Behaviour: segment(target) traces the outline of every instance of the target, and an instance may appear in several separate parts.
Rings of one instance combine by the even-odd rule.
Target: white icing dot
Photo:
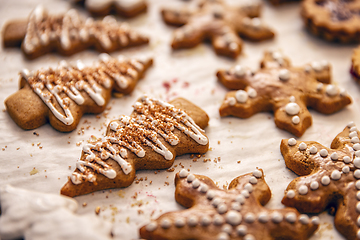
[[[356,207],[357,212],[360,213],[360,202],[357,202]]]
[[[226,204],[222,203],[218,205],[217,210],[219,214],[223,214],[227,212],[228,209],[227,208]]]
[[[353,149],[356,151],[360,150],[360,144],[358,143],[357,143],[353,145]]]
[[[345,174],[350,172],[350,167],[349,166],[345,166],[342,168],[342,172],[345,173]]]
[[[354,171],[354,176],[356,179],[360,179],[360,169],[359,171],[358,169]]]
[[[311,63],[312,68],[316,71],[319,72],[323,70],[323,67],[321,63],[316,61],[315,61]]]
[[[351,138],[351,143],[359,143],[360,142],[359,137],[355,137]]]
[[[338,93],[338,88],[336,86],[329,84],[331,85],[327,85],[326,88],[326,93],[330,96],[332,97],[337,95]]]
[[[348,163],[347,164],[351,162],[351,158],[349,156],[345,156],[343,159],[344,163]]]
[[[254,17],[256,18],[252,18],[251,21],[251,25],[255,28],[257,29],[260,28],[262,23],[261,22],[260,18]]]
[[[249,223],[253,223],[255,220],[255,215],[252,213],[247,213],[244,218],[245,222]]]
[[[160,225],[162,228],[167,229],[171,227],[171,223],[170,219],[167,218],[163,218],[161,221]]]
[[[240,211],[241,210],[241,206],[240,203],[236,202],[232,202],[234,203],[231,203],[231,209],[236,211]]]
[[[184,225],[185,227],[185,220],[181,218],[177,218],[174,223],[175,226],[179,228],[183,227]]]
[[[360,190],[360,180],[356,181],[355,187],[356,185],[357,190]]]
[[[187,170],[183,169],[182,169],[179,174],[180,177],[183,178],[187,177],[189,173],[188,172]]]
[[[234,226],[239,225],[241,222],[242,218],[241,214],[236,211],[232,210],[231,210],[226,214],[225,218],[227,223],[228,223]]]
[[[263,223],[267,223],[269,220],[269,215],[265,212],[261,212],[258,216],[258,218],[259,222]]]
[[[352,131],[351,133],[350,131],[349,138],[357,137],[358,136],[357,131]]]
[[[317,152],[317,148],[315,146],[311,146],[309,150],[310,153],[312,154],[316,154]]]
[[[296,195],[294,190],[289,190],[288,192],[287,190],[286,197],[291,199],[295,197],[295,195]]]
[[[357,221],[357,226],[360,227],[360,216],[358,216]]]
[[[352,121],[348,123],[347,126],[349,128],[353,127],[354,125],[355,127],[355,123]]]
[[[295,138],[290,138],[288,141],[288,145],[291,146],[297,145],[295,144],[297,143]]]
[[[260,170],[256,169],[253,173],[253,175],[257,178],[261,178],[262,176],[262,172]]]
[[[238,90],[237,92],[236,90],[235,96],[236,100],[240,103],[246,103],[247,99],[248,101],[248,96],[247,92],[246,92],[243,90]]]
[[[190,182],[194,181],[196,177],[194,176],[196,175],[190,174],[187,176],[187,181]]]
[[[327,157],[328,155],[328,151],[325,149],[321,149],[320,152],[319,151],[321,157]]]
[[[208,216],[203,216],[201,219],[201,225],[203,226],[207,226],[211,224],[211,218]]]
[[[216,197],[216,198],[213,199],[212,204],[215,208],[216,207],[223,201],[221,199]]]
[[[213,221],[215,225],[222,225],[224,223],[224,219],[220,214],[219,216],[218,214],[214,216],[214,220]]]
[[[146,225],[146,228],[145,228],[148,232],[152,232],[155,231],[158,226],[156,222],[151,222],[150,224]]]
[[[360,151],[355,151],[355,155],[356,157],[360,157]]]
[[[250,177],[249,182],[254,185],[257,184],[258,180],[257,181],[256,177],[252,177],[254,176]]]
[[[279,79],[282,81],[288,81],[290,78],[290,71],[287,69],[281,69],[279,72]]]
[[[255,89],[250,87],[248,87],[247,91],[248,95],[250,98],[254,98],[257,97],[257,93]]]
[[[296,221],[297,217],[295,213],[291,212],[289,214],[288,212],[285,216],[286,221],[291,222],[289,223],[294,223]]]
[[[244,238],[244,240],[255,240],[255,237],[253,235],[249,234],[247,234]]]
[[[356,194],[357,201],[358,200],[360,200],[360,192],[359,190]]]
[[[250,183],[246,183],[248,184],[245,184],[244,189],[246,189],[250,194],[253,190],[253,188],[251,184]]]
[[[285,111],[287,114],[293,116],[291,115],[295,115],[299,113],[300,111],[300,106],[296,103],[288,103],[285,107]]]
[[[192,183],[192,187],[196,189],[197,188],[200,186],[200,181],[197,179],[195,179]]]
[[[319,183],[316,181],[312,181],[310,184],[310,188],[313,190],[317,190],[319,187]]]
[[[223,232],[228,233],[226,234],[231,234],[232,230],[232,226],[228,224],[224,224],[221,230]]]
[[[360,240],[360,228],[357,232],[357,236],[356,234],[358,240],[359,238]]]
[[[338,160],[338,154],[335,152],[333,152],[330,156],[331,160],[335,161]]]
[[[307,144],[303,142],[302,141],[299,145],[299,150],[301,150],[301,151],[306,149],[307,148]]]
[[[227,233],[223,232],[222,232],[218,234],[217,239],[218,240],[229,240],[229,235]]]
[[[206,184],[201,184],[200,189],[199,187],[200,192],[204,193],[208,193],[206,192],[210,189],[209,188]]]
[[[319,217],[315,216],[311,218],[311,223],[315,225],[319,225],[320,224],[320,220]]]
[[[245,202],[245,197],[242,195],[238,195],[235,199],[235,201],[241,204],[244,204]]]
[[[273,212],[271,215],[271,218],[274,223],[279,223],[283,221],[283,215],[281,213],[277,212]]]
[[[188,225],[192,227],[196,226],[198,223],[198,218],[195,216],[190,216],[187,220]]]
[[[234,73],[236,77],[240,78],[244,76],[245,74],[245,68],[240,65],[236,65],[234,68]]]
[[[299,222],[305,225],[309,224],[310,220],[308,216],[304,214],[301,214],[299,217]]]
[[[241,225],[237,227],[236,230],[237,234],[240,236],[245,236],[247,233],[247,226],[243,225]]]
[[[350,128],[350,132],[357,131],[357,128],[354,126]]]
[[[321,179],[321,181],[322,185],[326,186],[330,184],[330,178],[327,176],[323,176]]]
[[[355,157],[355,160],[354,158],[353,163],[356,168],[360,168],[360,158],[359,157]]]
[[[214,190],[209,190],[206,195],[209,200],[212,200],[215,196],[216,194]]]
[[[300,117],[298,116],[293,116],[292,119],[292,123],[296,125],[300,123]]]
[[[308,187],[304,185],[302,185],[298,188],[300,189],[298,190],[301,195],[306,195],[308,192]]]
[[[241,191],[241,194],[246,198],[248,198],[250,196],[249,191],[248,191],[244,189],[244,190]]]
[[[341,172],[337,170],[334,170],[331,174],[331,179],[334,180],[339,180],[341,177]]]
[[[317,91],[321,91],[323,87],[323,83],[319,83],[317,86]]]
[[[295,102],[296,100],[294,96],[290,96],[289,98],[289,102]]]
[[[228,99],[226,100],[228,104],[228,105],[233,106],[236,104],[236,99],[233,97],[228,97],[230,98],[226,98]]]

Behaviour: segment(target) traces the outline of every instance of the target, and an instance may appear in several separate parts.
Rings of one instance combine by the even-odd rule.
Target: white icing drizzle
[[[86,159],[77,161],[77,168],[84,174],[79,178],[78,173],[74,173],[71,179],[74,184],[80,184],[84,179],[88,181],[95,177],[91,172],[85,170],[91,168],[93,171],[98,172],[111,179],[116,178],[116,172],[104,161],[111,158],[117,162],[125,174],[129,174],[132,170],[130,163],[126,161],[127,155],[126,149],[128,149],[141,158],[145,156],[145,151],[141,145],[149,146],[152,150],[164,156],[165,160],[172,160],[174,157],[171,151],[160,140],[159,136],[172,145],[177,145],[180,139],[172,132],[176,128],[193,139],[193,140],[202,145],[206,145],[208,141],[201,128],[184,112],[167,103],[146,97],[143,97],[140,101],[134,104],[134,111],[139,114],[134,117],[122,116],[118,122],[112,122],[110,125],[111,133],[102,140],[101,139],[95,144],[90,144],[84,145],[83,150]],[[193,174],[182,171],[180,177],[186,177],[188,182],[192,182],[194,188],[198,188],[200,183]]]

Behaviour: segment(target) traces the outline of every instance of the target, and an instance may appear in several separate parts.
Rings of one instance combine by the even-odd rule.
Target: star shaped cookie
[[[274,34],[272,30],[263,24],[259,18],[261,7],[258,3],[250,3],[244,6],[229,6],[222,0],[194,0],[193,7],[186,7],[178,9],[162,9],[162,16],[165,22],[172,25],[183,26],[174,31],[171,47],[174,49],[192,48],[205,40],[211,41],[214,49],[217,54],[230,57],[235,58],[239,55],[242,49],[242,41],[239,35],[247,39],[254,41],[258,41],[273,38]]]
[[[285,192],[285,196],[282,201],[286,206],[297,208],[300,212],[307,213],[319,213],[330,207],[336,208],[335,219],[335,226],[337,230],[349,240],[360,239],[360,150],[359,131],[352,121],[342,132],[335,137],[331,144],[331,148],[325,147],[317,142],[311,141],[297,141],[294,139],[283,139],[280,148],[287,167],[300,176],[290,183]]]
[[[303,240],[308,239],[317,228],[320,220],[316,217],[310,218],[306,215],[301,215],[294,208],[276,209],[268,209],[263,206],[271,199],[271,192],[264,179],[263,173],[262,169],[256,170],[252,173],[240,176],[234,179],[230,184],[228,190],[223,190],[217,187],[211,179],[205,176],[191,174],[183,169],[181,172],[176,174],[175,181],[176,188],[175,195],[176,201],[188,209],[179,211],[166,213],[140,229],[140,237],[146,239],[180,239],[189,239],[208,240],[217,239],[226,240],[230,239],[261,240],[289,239]]]
[[[228,92],[219,110],[221,117],[234,116],[242,118],[248,118],[259,112],[273,112],[275,123],[278,128],[286,130],[298,137],[302,136],[305,131],[312,123],[312,118],[307,108],[310,107],[321,113],[330,114],[339,111],[347,105],[351,103],[351,99],[345,91],[331,84],[331,67],[326,61],[322,62],[314,62],[303,67],[292,67],[289,59],[285,57],[279,52],[266,52],[261,63],[261,69],[255,72],[240,65],[235,66],[229,70],[221,70],[217,72],[217,76],[220,82],[227,88],[238,90]]]

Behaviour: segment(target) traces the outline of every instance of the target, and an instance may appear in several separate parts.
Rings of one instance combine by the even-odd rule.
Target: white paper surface
[[[73,62],[80,59],[89,64],[97,59],[98,52],[86,51],[67,58],[54,54],[49,54],[32,61],[25,60],[20,49],[1,49],[0,58],[0,100],[1,104],[0,119],[0,185],[9,184],[28,189],[57,194],[75,168],[75,164],[81,153],[81,145],[75,144],[88,140],[91,135],[102,136],[106,128],[104,124],[121,115],[131,113],[132,105],[138,97],[144,93],[167,100],[180,96],[187,98],[201,107],[207,112],[211,120],[206,132],[210,140],[211,150],[196,162],[191,161],[190,155],[179,156],[175,162],[175,172],[160,171],[156,174],[152,171],[137,171],[137,178],[148,179],[127,188],[102,191],[75,198],[80,204],[87,203],[86,207],[80,207],[79,214],[94,213],[96,207],[101,206],[100,219],[114,223],[114,239],[138,239],[138,228],[168,211],[183,209],[174,200],[174,174],[181,170],[180,164],[193,173],[210,176],[221,187],[240,175],[253,171],[257,166],[265,171],[265,178],[271,189],[273,196],[267,207],[272,208],[284,208],[280,201],[287,184],[297,176],[286,168],[279,149],[281,139],[294,136],[275,127],[272,113],[260,113],[248,119],[226,118],[219,118],[218,109],[227,91],[216,79],[215,74],[218,69],[230,67],[239,62],[256,70],[264,50],[280,50],[291,59],[294,65],[302,65],[312,61],[327,60],[333,65],[333,79],[337,85],[347,90],[353,98],[353,104],[338,113],[329,116],[320,114],[312,110],[313,124],[300,139],[317,141],[328,147],[334,137],[352,120],[360,127],[359,110],[359,87],[351,78],[349,73],[352,50],[356,45],[343,45],[328,43],[310,35],[304,28],[299,15],[299,4],[295,3],[284,5],[276,8],[265,2],[262,19],[277,32],[275,40],[257,43],[244,41],[243,53],[236,61],[217,56],[209,44],[201,44],[193,49],[173,52],[170,47],[171,34],[175,28],[164,24],[159,13],[161,6],[171,5],[173,1],[159,0],[149,0],[149,9],[147,13],[130,20],[129,25],[152,38],[149,46],[135,48],[111,54],[115,57],[120,53],[130,57],[143,56],[154,56],[155,64],[147,73],[145,78],[141,80],[132,95],[121,98],[113,98],[109,105],[108,118],[89,115],[83,117],[77,129],[71,133],[59,133],[48,124],[32,131],[24,131],[15,124],[4,109],[3,101],[10,95],[18,90],[18,74],[21,69],[26,68],[33,70],[55,66],[63,59]],[[8,20],[26,17],[41,0],[2,0],[0,10],[0,27]],[[310,240],[343,239],[334,228],[332,215],[320,214],[321,227]],[[64,12],[72,6],[67,1],[43,1],[44,6],[56,13]],[[171,87],[167,90],[163,85],[166,81]],[[86,128],[83,134],[77,134],[82,127]],[[80,9],[81,13],[87,15],[86,11]],[[208,157],[211,161],[203,162]],[[213,162],[220,157],[221,161]]]

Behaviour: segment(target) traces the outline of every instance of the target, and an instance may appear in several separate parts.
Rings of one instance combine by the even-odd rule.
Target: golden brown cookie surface
[[[356,81],[360,82],[360,47],[356,47],[358,48],[354,49],[352,57],[352,64],[350,72]]]
[[[171,167],[174,161],[176,156],[188,153],[198,153],[202,154],[208,151],[209,144],[208,139],[201,127],[206,127],[208,123],[209,119],[207,115],[202,109],[182,98],[176,99],[172,102],[168,103],[155,99],[144,96],[133,105],[135,111],[129,116],[122,116],[119,121],[114,121],[110,123],[105,137],[97,139],[83,146],[83,150],[80,158],[76,164],[77,168],[68,181],[62,189],[61,194],[73,197],[89,193],[100,190],[112,188],[127,187],[134,181],[136,170],[147,169],[165,169]],[[195,116],[194,120],[191,115]]]
[[[210,40],[216,53],[220,55],[236,58],[240,53],[242,49],[242,41],[238,34],[243,37],[253,41],[258,41],[273,38],[274,34],[272,30],[263,24],[259,18],[261,7],[258,3],[251,3],[245,6],[230,6],[221,0],[194,0],[191,7],[186,7],[179,9],[162,9],[162,16],[165,22],[173,25],[182,26],[174,32],[171,47],[175,49],[190,48],[194,47],[205,40]]]
[[[258,240],[292,239],[303,240],[308,239],[317,228],[318,222],[317,217],[311,219],[306,215],[301,215],[294,209],[289,208],[283,209],[268,209],[262,206],[268,203],[271,197],[271,192],[264,179],[263,172],[261,169],[248,174],[237,177],[230,184],[228,190],[223,190],[217,187],[211,179],[205,176],[191,174],[184,170],[176,174],[175,181],[176,188],[175,197],[176,201],[188,209],[175,212],[166,213],[140,229],[140,237],[147,239],[205,239],[209,240],[216,239],[245,239]]]
[[[301,14],[306,26],[312,33],[329,41],[334,41],[343,43],[358,42],[360,41],[360,17],[359,13],[360,9],[360,0],[304,0],[302,4]]]
[[[331,84],[330,65],[326,62],[314,62],[301,68],[292,67],[289,59],[285,57],[279,52],[266,52],[261,63],[261,69],[256,72],[254,72],[242,66],[238,65],[229,70],[222,70],[218,71],[217,76],[220,82],[230,89],[237,89],[237,91],[230,91],[226,96],[219,110],[222,117],[227,116],[234,116],[242,118],[248,118],[259,112],[269,111],[274,112],[276,126],[289,132],[297,136],[301,136],[312,123],[312,119],[307,107],[310,107],[321,113],[330,114],[340,110],[351,103],[351,99],[346,92]]]
[[[287,167],[300,176],[290,183],[285,192],[285,196],[282,201],[286,206],[295,207],[301,212],[306,213],[319,213],[330,207],[336,208],[335,219],[335,226],[337,230],[349,240],[360,239],[360,225],[359,221],[360,207],[360,153],[359,132],[353,123],[349,123],[341,133],[336,136],[332,143],[330,149],[316,142],[312,141],[297,141],[294,139],[283,139],[280,148]]]

